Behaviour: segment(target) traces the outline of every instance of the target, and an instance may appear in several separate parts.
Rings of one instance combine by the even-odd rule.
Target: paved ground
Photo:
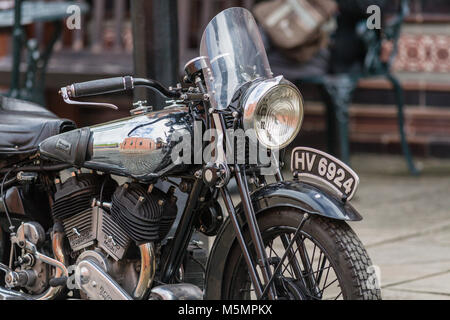
[[[422,174],[418,177],[409,176],[402,158],[395,156],[360,155],[352,157],[352,166],[361,176],[360,186],[356,196],[352,201],[354,205],[365,218],[362,222],[352,223],[352,226],[365,244],[374,264],[380,267],[383,299],[450,299],[450,160],[427,159],[416,163],[422,168]]]

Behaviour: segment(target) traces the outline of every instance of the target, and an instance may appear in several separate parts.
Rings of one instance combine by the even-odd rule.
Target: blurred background
[[[406,111],[405,118],[405,129],[411,149],[418,156],[450,157],[450,120],[448,108],[450,79],[450,2],[443,0],[410,0],[409,5],[410,13],[405,17],[398,43],[398,51],[392,64],[392,69],[401,81],[405,94]],[[129,0],[96,0],[84,2],[91,6],[82,16],[81,29],[75,30],[63,29],[61,38],[55,45],[46,73],[45,98],[46,106],[58,115],[75,120],[79,126],[89,125],[128,114],[130,100],[119,96],[112,97],[120,107],[119,113],[64,105],[57,93],[61,86],[74,82],[133,73],[133,35]],[[353,96],[353,104],[350,110],[350,138],[352,151],[369,151],[395,154],[401,152],[397,130],[394,93],[387,79],[369,78],[360,80]],[[185,62],[199,54],[197,48],[204,28],[209,20],[222,9],[232,6],[243,6],[251,9],[255,1],[178,0],[178,25],[179,71],[180,77]],[[321,143],[326,126],[321,97],[316,86],[305,83],[298,85],[307,102],[306,117],[302,132],[317,143]],[[12,61],[11,30],[5,27],[0,29],[0,88],[7,90],[10,86]],[[48,41],[52,31],[52,23],[39,22],[25,25],[26,34],[40,42]],[[387,16],[395,14],[398,1],[385,1],[382,15]],[[146,38],[149,46],[155,45],[149,31]],[[10,0],[0,0],[4,7],[14,2]],[[168,20],[167,15],[161,14],[160,20]],[[142,21],[151,27],[152,21]],[[27,70],[24,62],[21,70]],[[159,28],[155,22],[155,32]],[[361,1],[365,4],[372,1]],[[22,58],[26,60],[25,53]]]
[[[329,151],[349,162],[361,176],[360,190],[352,202],[365,218],[363,222],[352,225],[366,245],[375,265],[379,266],[384,299],[450,299],[450,2],[445,0],[374,1],[246,0],[149,0],[23,1],[21,48],[14,47],[14,6],[17,1],[0,0],[0,92],[30,100],[43,105],[60,117],[72,119],[81,127],[128,116],[133,101],[147,99],[156,109],[164,107],[164,102],[144,92],[94,97],[88,100],[110,102],[120,106],[118,111],[66,105],[58,94],[59,87],[76,82],[132,74],[157,79],[167,85],[174,85],[182,78],[184,64],[197,55],[203,29],[213,16],[227,7],[242,6],[252,10],[259,22],[274,74],[283,74],[298,86],[305,99],[305,116],[302,130],[293,145],[303,145]],[[304,7],[320,3],[327,9],[319,32],[292,47],[284,46],[275,29],[268,29],[264,22],[272,5],[280,6],[299,2]],[[381,29],[368,29],[367,19],[372,15],[365,10],[374,3],[381,9]],[[74,4],[80,8],[80,29],[67,28],[68,6]],[[402,144],[400,126],[403,130],[407,144]],[[20,76],[13,70],[16,61]]]

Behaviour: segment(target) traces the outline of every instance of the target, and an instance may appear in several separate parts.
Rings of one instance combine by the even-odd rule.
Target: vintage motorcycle
[[[321,151],[302,147],[293,148],[291,159],[292,182],[285,180],[282,173],[283,160],[279,153],[297,137],[303,118],[303,102],[299,90],[282,76],[273,77],[257,26],[250,12],[242,8],[230,8],[217,15],[206,27],[200,44],[200,56],[187,63],[182,84],[167,89],[156,81],[128,76],[78,83],[61,88],[60,94],[68,104],[96,104],[72,100],[78,97],[128,90],[141,86],[155,90],[167,99],[167,106],[158,112],[141,102],[131,112],[131,117],[77,130],[71,121],[58,118],[40,106],[8,98],[2,98],[0,113],[0,155],[1,191],[0,270],[4,273],[0,289],[0,299],[28,299],[37,300],[74,298],[91,299],[297,299],[380,299],[380,294],[368,255],[361,242],[346,222],[361,220],[361,216],[349,203],[358,185],[358,176],[341,161]],[[192,236],[197,233],[216,238],[211,249],[202,247],[202,242]],[[244,133],[241,143],[237,132]],[[112,104],[99,104],[114,108]]]

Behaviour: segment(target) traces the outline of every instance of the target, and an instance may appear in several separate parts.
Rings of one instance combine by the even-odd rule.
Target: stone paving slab
[[[360,186],[352,203],[355,207],[364,217],[364,221],[352,225],[361,235],[363,242],[367,245],[378,243],[391,239],[423,233],[429,230],[434,230],[450,224],[450,160],[429,160],[422,162],[423,172],[418,178],[409,175],[402,157],[396,156],[387,156],[363,155],[353,157],[352,162],[354,169],[361,177]]]
[[[367,248],[370,257],[371,257],[373,264],[380,268],[381,278],[381,283],[383,295],[386,289],[395,289],[410,290],[418,292],[431,292],[437,295],[443,295],[450,299],[450,228],[446,230],[432,234],[410,238],[406,240],[397,241]]]
[[[384,289],[382,292],[382,296],[384,300],[447,300],[450,298],[449,297],[438,294],[439,295],[434,294],[426,293],[411,291],[407,291],[396,289]]]
[[[450,299],[450,159],[430,159],[415,161],[422,170],[420,177],[413,177],[408,174],[403,158],[399,156],[356,155],[352,159],[353,168],[362,176],[356,199],[351,201],[364,217],[363,222],[350,223],[366,246],[373,263],[381,268],[381,276],[382,294],[384,299]]]
[[[434,276],[431,276],[423,279],[409,282],[399,285],[388,288],[386,289],[392,289],[401,290],[418,293],[423,293],[432,294],[436,296],[439,295],[446,297],[446,299],[450,299],[450,286],[449,288],[450,280],[450,269],[445,273]]]

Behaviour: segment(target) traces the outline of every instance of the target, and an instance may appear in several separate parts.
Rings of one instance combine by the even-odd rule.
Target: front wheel
[[[381,294],[374,277],[372,264],[363,245],[349,225],[343,221],[326,219],[318,216],[310,216],[290,250],[274,282],[278,299],[293,299],[306,300],[329,299],[381,299]],[[303,212],[293,209],[281,208],[258,215],[258,222],[271,268],[273,273],[293,237],[298,226],[303,216]],[[227,262],[223,279],[222,294],[222,299],[251,299],[256,297],[240,247],[236,242],[231,249]],[[253,252],[248,229],[245,234],[250,251]]]

